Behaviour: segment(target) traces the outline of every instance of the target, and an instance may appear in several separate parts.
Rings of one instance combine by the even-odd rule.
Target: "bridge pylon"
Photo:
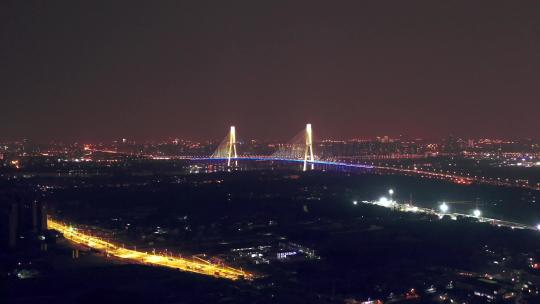
[[[313,164],[314,159],[313,144],[312,131],[312,127],[310,123],[308,123],[307,125],[306,123],[305,136],[305,146],[304,157],[303,170],[306,171],[307,169],[307,163],[311,161],[311,169],[314,169],[314,162]]]
[[[231,126],[230,128],[228,145],[227,148],[227,163],[229,167],[231,163],[231,158],[237,159],[236,138],[236,133],[235,126]]]
[[[237,150],[237,146],[236,131],[235,126],[231,126],[229,131],[224,139],[223,139],[214,152],[210,157],[211,158],[227,159],[227,165],[231,167],[231,161],[235,159],[235,165],[237,165],[237,156],[238,158]]]

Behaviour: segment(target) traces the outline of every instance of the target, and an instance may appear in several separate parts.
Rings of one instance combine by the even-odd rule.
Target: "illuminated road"
[[[111,256],[143,264],[147,264],[177,269],[183,271],[191,272],[221,278],[233,280],[244,279],[249,280],[253,279],[253,275],[242,270],[222,265],[217,265],[201,259],[194,260],[190,259],[153,254],[127,249],[93,236],[83,233],[72,227],[49,218],[47,222],[49,229],[53,229],[62,233],[65,238],[75,243],[89,247],[106,253]]]
[[[401,204],[396,202],[385,199],[382,199],[378,201],[363,201],[361,203],[370,204],[403,212],[423,213],[435,215],[442,219],[445,216],[449,216],[452,220],[456,220],[461,217],[474,219],[482,223],[489,223],[495,226],[501,227],[505,227],[513,229],[526,229],[536,231],[539,229],[537,227],[520,223],[485,217],[455,212],[440,212],[433,209],[416,206],[406,203]]]
[[[361,164],[347,163],[328,161],[319,160],[307,161],[310,164],[335,166],[367,169],[371,169],[375,168],[374,166]],[[240,160],[263,161],[272,161],[289,162],[302,163],[305,161],[302,159],[295,159],[281,158],[271,157],[260,156],[256,157],[243,157],[231,158],[231,160]],[[226,161],[227,158],[200,157],[195,157],[193,158],[185,158],[192,161]]]

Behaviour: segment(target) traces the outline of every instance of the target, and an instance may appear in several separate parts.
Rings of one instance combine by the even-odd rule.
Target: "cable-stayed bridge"
[[[256,157],[250,156],[241,156],[237,150],[237,135],[235,126],[231,126],[229,132],[221,142],[211,156],[207,158],[194,158],[194,160],[222,160],[226,161],[228,166],[236,166],[239,160],[268,160],[281,161],[298,162],[303,164],[303,170],[314,169],[315,164],[344,166],[362,168],[372,168],[372,166],[360,164],[352,164],[321,160],[314,151],[313,145],[314,139],[312,126],[309,122],[305,128],[299,132],[290,140],[284,144],[280,144],[277,150],[272,154],[268,156],[260,156]]]
[[[447,172],[440,172],[414,168],[407,168],[384,165],[371,165],[360,163],[352,163],[330,159],[326,159],[319,157],[314,149],[314,139],[312,125],[308,123],[305,128],[296,134],[289,142],[279,145],[278,149],[272,154],[267,156],[243,156],[236,151],[237,135],[235,127],[231,127],[230,131],[214,153],[210,157],[196,158],[188,158],[192,160],[222,160],[227,162],[228,166],[237,165],[238,160],[265,160],[287,162],[297,162],[303,164],[303,170],[314,169],[316,165],[321,165],[335,167],[369,169],[373,169],[385,174],[397,174],[415,176],[423,178],[444,180],[459,184],[468,185],[472,183],[485,184],[500,186],[517,187],[540,190],[540,186],[526,186],[518,185],[488,177],[463,175]]]
[[[296,134],[290,141],[285,144],[281,144],[278,148],[278,150],[268,157],[258,157],[255,159],[283,160],[303,162],[303,167],[304,171],[308,169],[308,165],[313,169],[317,159],[314,153],[313,146],[313,137],[312,126],[308,122],[305,129]],[[236,165],[238,160],[239,159],[254,159],[254,157],[246,157],[238,156],[237,149],[236,130],[235,126],[231,126],[229,132],[210,157],[210,159],[227,159],[227,166]]]

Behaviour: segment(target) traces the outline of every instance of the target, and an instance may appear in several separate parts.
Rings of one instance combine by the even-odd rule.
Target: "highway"
[[[65,238],[75,243],[104,252],[111,256],[137,263],[177,269],[182,271],[198,273],[199,274],[232,280],[237,280],[242,279],[249,280],[253,279],[253,275],[240,269],[237,269],[223,265],[217,265],[201,259],[191,259],[153,254],[127,249],[104,240],[97,237],[86,234],[70,226],[48,218],[47,222],[49,229],[53,229],[62,233]]]

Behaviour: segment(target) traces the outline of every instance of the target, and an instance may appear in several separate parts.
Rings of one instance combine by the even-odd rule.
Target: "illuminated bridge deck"
[[[469,185],[473,183],[496,186],[525,188],[540,191],[540,185],[528,185],[518,184],[494,178],[479,176],[467,176],[456,174],[424,170],[420,169],[413,169],[376,165],[372,165],[361,163],[353,163],[337,161],[313,160],[306,163],[310,165],[322,165],[339,168],[352,168],[368,170],[377,170],[385,173],[406,175],[417,176],[421,178],[426,178],[444,180],[463,185]],[[233,161],[239,161],[243,160],[254,161],[268,161],[298,163],[304,163],[304,159],[283,158],[268,156],[238,156],[230,159]],[[178,159],[184,159],[196,162],[199,161],[217,161],[226,162],[229,158],[217,157],[182,157]],[[154,159],[172,159],[175,157],[150,157]]]
[[[83,245],[106,253],[117,258],[126,260],[137,263],[152,265],[177,269],[182,271],[191,272],[221,278],[233,280],[244,279],[249,280],[253,279],[253,275],[242,270],[222,265],[216,265],[201,259],[195,260],[185,258],[166,256],[155,254],[150,254],[134,250],[127,249],[93,236],[83,233],[72,227],[48,218],[48,227],[62,233],[65,238],[77,244]]]

